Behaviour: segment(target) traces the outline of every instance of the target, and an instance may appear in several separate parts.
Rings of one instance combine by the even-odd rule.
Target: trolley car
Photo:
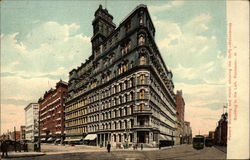
[[[200,135],[196,135],[198,136],[193,137],[193,148],[198,149],[203,149],[204,147],[204,143],[205,139],[204,136]]]

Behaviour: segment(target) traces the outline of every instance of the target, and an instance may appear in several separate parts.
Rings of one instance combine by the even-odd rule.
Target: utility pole
[[[14,146],[15,152],[17,152],[16,147],[16,127],[14,127],[14,139],[15,141]]]
[[[38,116],[38,147],[37,151],[40,152],[41,151],[41,147],[40,134],[40,109],[39,107]]]

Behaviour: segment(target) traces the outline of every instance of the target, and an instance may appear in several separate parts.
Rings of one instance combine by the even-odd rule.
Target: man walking
[[[6,141],[2,141],[4,142],[1,144],[2,156],[3,159],[5,154],[6,156],[4,157],[8,157],[8,143]]]
[[[110,152],[111,146],[110,141],[107,145],[107,149],[109,153]]]

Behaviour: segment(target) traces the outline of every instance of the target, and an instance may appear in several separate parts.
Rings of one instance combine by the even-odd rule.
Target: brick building
[[[184,122],[185,106],[185,102],[184,99],[182,95],[182,90],[177,90],[176,97],[175,95],[176,101],[176,113],[177,121],[182,122]]]
[[[176,144],[192,143],[192,131],[191,127],[190,122],[185,121],[185,102],[183,96],[182,90],[177,90],[175,97],[176,101],[176,110],[177,124],[176,122],[177,128],[177,135]]]
[[[39,126],[40,132],[40,140],[48,142],[61,141],[62,138],[63,140],[65,127],[64,108],[65,108],[64,103],[67,93],[67,87],[68,87],[67,83],[61,80],[56,84],[56,88],[54,89],[51,88],[49,91],[46,91],[43,97],[39,99],[38,104],[39,102],[39,112],[40,128]]]
[[[66,102],[65,116],[66,134],[67,140],[85,139],[83,141],[94,140],[96,145],[105,146],[109,141],[113,146],[126,145],[130,145],[133,143],[143,143],[149,146],[155,146],[160,143],[168,145],[175,141],[176,135],[176,119],[174,85],[172,80],[173,74],[166,66],[162,58],[154,39],[155,33],[155,29],[146,5],[139,5],[122,21],[118,27],[112,22],[113,16],[108,11],[100,6],[95,13],[94,19],[92,23],[93,27],[92,48],[92,54],[86,62],[69,73],[69,85],[68,96]]]

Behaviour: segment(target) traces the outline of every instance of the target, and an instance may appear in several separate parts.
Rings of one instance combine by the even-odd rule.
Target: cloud
[[[2,127],[4,131],[11,128],[9,127],[16,125],[24,124],[24,113],[23,108],[31,102],[36,102],[44,93],[44,92],[52,87],[61,79],[67,81],[69,71],[78,66],[91,55],[91,48],[90,37],[86,36],[79,32],[78,34],[80,26],[74,23],[70,24],[61,24],[51,21],[50,22],[40,23],[34,28],[21,40],[19,36],[19,32],[9,34],[1,35],[1,98],[2,112],[6,115],[10,114],[11,116],[3,116]],[[12,123],[13,116],[18,116],[21,119],[16,123]],[[14,109],[15,107],[18,113],[14,113]]]
[[[169,2],[163,5],[159,5],[161,6],[157,5],[157,6],[155,5],[148,6],[148,7],[150,11],[150,12],[154,13],[157,12],[161,12],[172,8],[175,7],[183,5],[185,2],[185,1],[174,0],[174,1]]]
[[[217,121],[219,120],[220,116],[222,113],[222,108],[224,104],[225,106],[226,100],[226,91],[225,93],[226,86],[224,85],[206,84],[193,84],[179,83],[175,83],[176,87],[176,90],[182,90],[184,99],[185,101],[185,120],[191,122],[191,126],[193,129],[193,135],[197,135],[200,131],[201,134],[206,134],[210,131],[215,129]]]
[[[21,105],[9,104],[1,104],[1,112],[5,114],[1,114],[1,133],[5,133],[9,130],[10,131],[14,131],[14,127],[16,127],[16,130],[20,130],[19,126],[24,125],[24,109]]]
[[[91,53],[90,37],[88,37],[82,34],[76,34],[78,29],[79,29],[79,25],[74,24],[67,24],[61,25],[56,22],[46,22],[35,28],[29,33],[27,35],[25,39],[18,41],[17,37],[19,33],[15,33],[2,36],[2,44],[3,48],[1,49],[2,55],[2,70],[5,72],[9,72],[14,73],[20,76],[29,77],[38,77],[44,75],[57,75],[59,79],[60,77],[66,78],[70,70],[77,65],[79,65],[84,59],[88,58]]]

